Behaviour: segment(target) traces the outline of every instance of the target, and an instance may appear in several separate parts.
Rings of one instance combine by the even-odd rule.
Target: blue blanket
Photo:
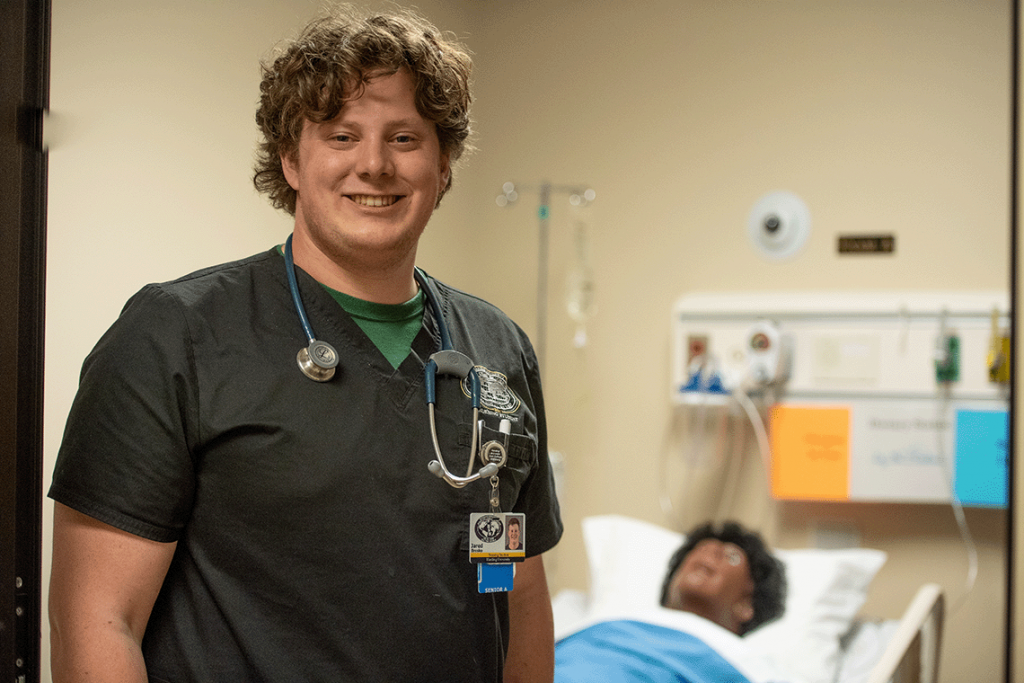
[[[639,682],[652,683],[749,683],[748,679],[710,647],[695,636],[661,626],[633,621],[609,621],[597,624],[567,637],[556,644],[555,683],[590,683],[594,682],[621,683]]]

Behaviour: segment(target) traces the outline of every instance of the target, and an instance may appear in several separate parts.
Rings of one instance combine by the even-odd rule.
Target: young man
[[[513,517],[508,519],[507,523],[506,542],[506,550],[520,550],[521,534],[521,524],[518,518]]]
[[[665,607],[697,614],[741,636],[783,614],[786,588],[783,564],[769,552],[760,536],[731,521],[717,527],[710,523],[701,525],[687,533],[685,544],[672,556],[662,590],[661,604]]]
[[[417,244],[434,209],[451,184],[451,168],[469,136],[469,58],[460,47],[414,14],[364,15],[345,10],[314,22],[264,72],[257,121],[264,136],[254,181],[296,221],[288,246],[146,288],[135,296],[86,360],[54,474],[55,523],[50,601],[54,681],[466,681],[551,679],[553,664],[551,613],[541,554],[555,545],[562,531],[546,448],[546,430],[535,355],[524,333],[494,307],[428,278],[413,278]],[[437,449],[464,469],[476,421],[462,382],[438,376],[434,413],[427,412],[424,371],[445,326],[455,349],[472,359],[477,376],[503,377],[502,406],[481,404],[482,440],[499,439],[499,421],[510,420],[506,465],[497,473],[500,508],[529,516],[531,556],[518,565],[512,593],[478,594],[476,567],[468,561],[469,514],[489,511],[491,484],[485,480],[454,489],[433,476],[426,465]],[[298,309],[341,358],[333,375],[308,375],[296,352],[308,342]],[[423,286],[436,288],[439,306],[424,305]]]

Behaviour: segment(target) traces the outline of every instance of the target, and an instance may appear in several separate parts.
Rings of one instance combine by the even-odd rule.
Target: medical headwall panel
[[[966,506],[1005,507],[1008,428],[1008,295],[1004,292],[844,292],[840,293],[694,293],[678,298],[673,311],[672,400],[681,408],[715,405],[734,410],[738,391],[761,402],[770,446],[772,494],[779,499],[947,503],[954,494]]]

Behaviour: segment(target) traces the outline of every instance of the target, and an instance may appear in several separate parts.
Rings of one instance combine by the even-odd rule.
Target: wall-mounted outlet
[[[708,335],[692,334],[687,336],[687,356],[686,363],[688,368],[692,364],[695,358],[701,358],[705,357],[708,351]]]
[[[758,385],[781,383],[789,377],[791,344],[788,337],[783,335],[776,323],[765,320],[761,320],[754,324],[748,332],[746,353],[747,357],[748,377]]]

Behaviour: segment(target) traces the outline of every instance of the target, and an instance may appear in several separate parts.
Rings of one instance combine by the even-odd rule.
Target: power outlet
[[[705,357],[708,350],[708,335],[689,335],[687,338],[687,367],[690,367],[695,358]]]
[[[762,385],[785,382],[789,375],[790,351],[788,338],[782,334],[777,325],[769,321],[759,321],[749,331],[747,337],[747,374],[755,383]]]

